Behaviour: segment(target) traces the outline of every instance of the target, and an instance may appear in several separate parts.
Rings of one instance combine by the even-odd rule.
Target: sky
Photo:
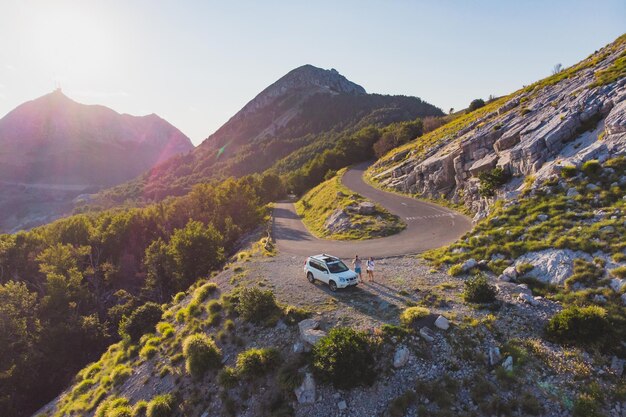
[[[447,110],[465,108],[473,98],[504,95],[549,75],[555,64],[572,65],[626,32],[626,0],[552,1],[395,1],[391,0],[329,1],[265,1],[83,0],[2,0],[0,7],[0,118],[20,104],[48,93],[60,86],[66,95],[81,103],[106,105],[119,112],[140,115],[156,113],[188,135],[196,145],[210,135],[258,93],[292,69],[305,64],[334,69],[372,93],[413,95]]]

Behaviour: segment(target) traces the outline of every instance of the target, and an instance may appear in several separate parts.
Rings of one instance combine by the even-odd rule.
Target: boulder
[[[426,327],[422,327],[419,333],[422,338],[428,342],[433,342],[435,334],[434,333],[430,328]]]
[[[304,378],[302,384],[294,390],[298,403],[303,404],[311,404],[315,402],[316,396],[316,384],[312,374],[310,373],[306,373]]]
[[[327,230],[332,233],[336,233],[343,232],[349,230],[352,226],[349,215],[342,209],[336,209],[328,218],[325,222],[323,226]]]
[[[371,202],[363,202],[358,205],[358,213],[361,214],[366,215],[370,215],[374,213],[376,209],[375,204]]]
[[[573,188],[569,188],[566,194],[566,195],[568,198],[572,198],[577,196],[579,195],[578,191],[575,188],[571,187]]]
[[[591,183],[590,183],[586,185],[586,189],[590,190],[591,191],[596,191],[600,189],[600,187],[595,184]]]
[[[537,216],[537,220],[541,222],[544,222],[549,219],[549,216],[545,214],[540,214]]]
[[[478,266],[478,263],[475,259],[471,258],[470,258],[462,264],[461,268],[463,272],[467,272],[472,269]]]
[[[538,305],[538,301],[534,299],[534,297],[533,296],[528,294],[529,293],[519,293],[518,298],[521,302],[524,302],[534,306]]]
[[[501,357],[500,349],[497,347],[493,347],[488,350],[489,365],[494,366],[500,362],[502,358]]]
[[[438,328],[443,330],[447,330],[449,327],[449,323],[448,319],[441,315],[435,320],[434,325]]]
[[[315,345],[320,339],[326,336],[326,332],[318,329],[319,325],[319,321],[312,319],[305,319],[298,324],[301,338],[303,341],[311,345]]]
[[[610,282],[610,287],[616,292],[621,292],[622,288],[626,285],[626,281],[625,279],[613,278]]]
[[[394,356],[393,363],[394,368],[400,368],[406,365],[407,361],[408,363],[410,353],[408,348],[404,346],[400,346],[395,352]]]
[[[622,294],[620,298],[622,302],[623,305],[626,306],[626,293],[625,293],[623,294]]]
[[[512,356],[508,356],[504,361],[502,364],[502,367],[508,372],[512,372],[513,370],[513,360]]]
[[[343,411],[347,409],[347,404],[345,400],[343,400],[337,403],[338,410]]]
[[[315,345],[321,339],[326,336],[326,332],[325,332],[321,330],[309,329],[302,333],[301,336],[302,340],[311,345]]]
[[[595,294],[592,300],[594,303],[603,305],[607,303],[607,298],[603,295],[599,294]]]
[[[518,258],[515,263],[517,265],[525,263],[529,263],[533,265],[533,277],[542,282],[560,285],[573,273],[573,263],[575,259],[580,258],[591,263],[592,257],[588,254],[581,251],[573,251],[569,249],[547,249],[542,251],[527,253]]]
[[[605,127],[606,133],[610,135],[624,133],[626,132],[626,100],[622,100],[620,103],[614,106],[605,120]]]
[[[503,272],[499,277],[500,280],[505,281],[513,281],[517,278],[518,274],[516,269],[514,266],[510,266],[506,268],[505,268]]]

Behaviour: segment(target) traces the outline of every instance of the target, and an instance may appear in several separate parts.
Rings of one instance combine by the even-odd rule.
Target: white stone
[[[519,293],[518,298],[521,301],[529,304],[533,306],[539,305],[538,304],[537,300],[535,300],[533,296],[526,293]]]
[[[408,348],[404,346],[400,346],[395,352],[394,356],[393,363],[394,368],[400,368],[404,366],[405,366],[409,359],[410,353],[409,349]]]
[[[626,293],[625,293],[620,296],[622,297],[620,297],[623,304],[624,305],[626,306]]]
[[[610,287],[616,292],[621,292],[622,288],[626,285],[626,279],[614,278],[610,280]]]
[[[501,356],[500,349],[497,347],[492,347],[494,348],[490,348],[488,353],[489,359],[489,363],[492,367],[501,361]]]
[[[471,258],[469,259],[463,263],[461,268],[465,273],[478,265],[478,263],[475,259]]]
[[[504,361],[502,364],[502,366],[506,371],[511,372],[513,371],[513,360],[512,356],[508,356]]]
[[[435,320],[434,325],[438,328],[443,330],[447,330],[449,327],[449,323],[448,319],[441,315]]]
[[[345,400],[341,400],[343,401],[338,402],[337,406],[340,411],[346,410],[347,408],[347,404]]]
[[[537,220],[541,221],[539,222],[544,222],[549,219],[549,216],[545,214],[540,214],[537,216]]]
[[[523,255],[516,260],[516,265],[525,263],[529,263],[533,265],[533,277],[544,283],[561,284],[573,274],[573,263],[575,258],[580,258],[591,263],[592,259],[590,255],[581,251],[573,251],[569,249],[547,249],[539,252],[531,252]]]
[[[363,202],[359,204],[358,209],[359,214],[369,215],[374,213],[376,208],[374,203],[370,202]]]
[[[433,342],[434,340],[434,333],[430,328],[426,327],[422,327],[420,330],[420,336],[425,340],[428,342]]]
[[[595,191],[601,189],[596,184],[590,183],[588,184],[587,184],[586,188],[591,191]]]
[[[301,385],[294,390],[298,403],[303,404],[311,404],[315,402],[316,394],[316,384],[312,374],[307,372]]]
[[[571,189],[568,189],[566,196],[570,198],[575,197],[579,195],[578,191],[574,188],[569,188]]]
[[[593,302],[597,304],[602,304],[602,305],[607,303],[607,298],[603,295],[599,294],[595,294],[593,298]]]
[[[300,333],[301,339],[311,345],[316,344],[322,337],[326,336],[326,332],[318,329],[319,325],[319,321],[312,319],[305,319],[298,324]]]

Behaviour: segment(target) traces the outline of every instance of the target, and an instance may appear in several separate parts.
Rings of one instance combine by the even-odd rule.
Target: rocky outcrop
[[[623,44],[610,49],[601,50],[588,59],[599,60],[592,69],[582,65],[580,70],[554,84],[525,89],[494,111],[477,119],[454,134],[444,138],[434,147],[423,154],[407,151],[399,158],[379,161],[375,168],[387,164],[388,168],[374,177],[386,187],[409,193],[421,194],[427,197],[447,197],[456,202],[462,202],[475,211],[485,210],[490,203],[479,194],[478,175],[499,167],[512,178],[537,174],[541,170],[547,174],[555,169],[557,164],[568,160],[578,165],[590,159],[626,153],[626,79],[621,79],[607,85],[593,86],[596,71],[606,69],[618,58],[625,48]],[[513,180],[502,192],[514,190],[522,182]],[[602,141],[598,138],[604,122],[605,127]]]
[[[590,255],[584,252],[574,251],[567,249],[548,249],[538,252],[531,252],[523,255],[516,260],[516,265],[525,264],[530,264],[534,267],[530,275],[534,278],[542,282],[561,285],[573,272],[573,264],[575,259],[583,259],[589,262],[593,261]]]

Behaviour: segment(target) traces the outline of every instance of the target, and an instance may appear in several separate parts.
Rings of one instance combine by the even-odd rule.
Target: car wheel
[[[334,280],[330,280],[328,286],[329,284],[329,289],[333,292],[335,292],[337,289],[337,285]]]
[[[310,272],[307,273],[307,278],[310,283],[315,283],[315,279],[312,273]]]

